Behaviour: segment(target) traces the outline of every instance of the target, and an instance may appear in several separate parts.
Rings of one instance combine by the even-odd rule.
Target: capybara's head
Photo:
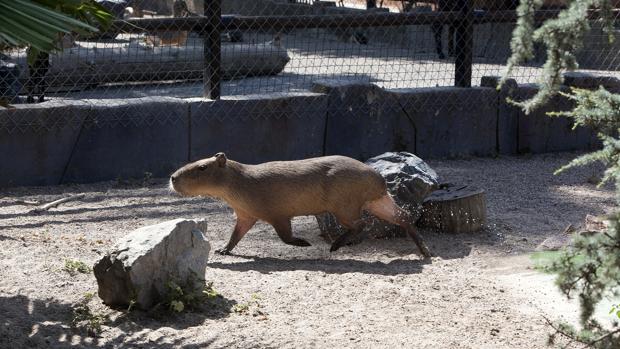
[[[224,153],[219,152],[212,157],[196,161],[188,164],[182,167],[172,174],[170,178],[170,187],[178,193],[184,196],[218,196],[224,183],[227,172],[227,159]]]

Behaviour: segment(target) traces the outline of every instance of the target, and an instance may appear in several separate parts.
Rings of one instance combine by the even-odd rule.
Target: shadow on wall
[[[216,311],[207,311],[199,313],[184,313],[180,315],[168,315],[166,319],[157,319],[137,311],[122,315],[106,325],[112,327],[112,335],[105,334],[97,338],[86,336],[70,326],[73,305],[52,299],[32,299],[22,295],[8,297],[0,297],[0,348],[17,348],[32,347],[47,348],[92,347],[105,347],[116,346],[132,347],[141,345],[145,343],[158,348],[205,348],[215,341],[217,337],[210,338],[202,342],[189,344],[193,338],[178,338],[172,339],[163,335],[156,338],[152,336],[152,332],[162,327],[170,327],[176,329],[182,329],[198,325],[204,322],[205,318],[217,319],[228,316],[235,302],[226,299],[222,300],[222,307],[216,307]]]

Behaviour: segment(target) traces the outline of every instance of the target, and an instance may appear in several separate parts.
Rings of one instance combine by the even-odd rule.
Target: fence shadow
[[[156,339],[148,337],[151,332],[162,327],[168,327],[179,330],[199,325],[203,323],[205,319],[218,319],[228,316],[235,302],[224,298],[220,299],[214,308],[193,312],[188,312],[178,315],[168,315],[164,317],[154,317],[147,313],[136,311],[116,317],[113,321],[105,324],[113,329],[103,329],[110,332],[98,337],[91,337],[86,335],[79,330],[71,327],[72,312],[74,305],[53,299],[34,299],[21,295],[0,297],[0,348],[22,348],[27,347],[52,348],[94,347],[98,348],[121,347],[142,347],[146,342],[150,346],[160,348],[204,348],[210,346],[217,338],[216,336],[198,343],[189,337],[177,336],[173,339],[163,336]],[[186,344],[190,339],[193,344]]]

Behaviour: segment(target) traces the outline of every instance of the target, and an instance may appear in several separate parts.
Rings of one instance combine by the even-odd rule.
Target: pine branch
[[[583,348],[591,347],[595,344],[600,342],[618,333],[620,333],[620,327],[612,331],[611,331],[590,342],[585,346]]]

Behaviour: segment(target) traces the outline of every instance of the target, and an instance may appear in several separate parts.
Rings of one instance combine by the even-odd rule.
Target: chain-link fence
[[[481,103],[498,103],[495,95],[488,97],[478,89],[484,76],[502,75],[510,51],[510,42],[516,19],[516,0],[367,0],[308,1],[290,0],[104,0],[117,19],[108,31],[89,36],[65,35],[62,39],[63,51],[39,55],[35,61],[27,62],[25,48],[5,50],[0,58],[0,100],[21,113],[0,112],[0,131],[7,132],[50,129],[59,125],[72,125],[75,130],[93,126],[133,124],[148,129],[155,125],[184,124],[190,118],[190,124],[217,110],[217,118],[263,119],[269,117],[297,117],[311,111],[332,115],[334,108],[360,117],[397,111],[418,134],[429,132],[420,128],[412,114],[427,111],[434,115],[479,107]],[[582,69],[606,76],[618,76],[620,39],[610,43],[598,24],[594,23],[578,56]],[[280,103],[265,105],[247,100],[283,98],[289,96],[312,97],[312,93],[331,91],[344,85],[358,86],[344,92],[367,96],[361,102],[342,95],[327,99],[328,107],[313,100],[302,108]],[[518,84],[535,83],[541,73],[545,55],[544,48],[537,48],[536,56],[512,74]],[[191,104],[190,111],[171,115],[169,109],[143,105],[132,100],[168,101],[163,97],[177,97]],[[370,156],[373,151],[399,149],[420,150],[420,143],[400,134],[397,140],[373,148],[362,156]],[[71,109],[83,106],[100,112],[88,114],[86,121],[72,112],[44,113],[41,100]],[[537,15],[538,20],[553,18],[565,4],[562,0],[547,0]],[[401,92],[409,88],[422,92],[411,101],[405,101]],[[189,159],[214,151],[216,146],[204,144],[204,151],[190,152]],[[303,155],[330,154],[330,142],[323,139],[320,151]],[[359,145],[363,132],[346,141]],[[194,97],[225,101],[225,106]],[[120,109],[109,113],[101,110],[107,107]],[[391,91],[387,97],[375,91]],[[345,127],[357,127],[358,120]],[[195,115],[197,109],[205,115]]]
[[[19,49],[4,52],[3,61],[17,63],[20,72],[3,69],[0,96],[18,103],[24,95],[72,98],[122,98],[159,95],[184,97],[245,95],[309,90],[315,80],[330,79],[374,83],[383,88],[403,88],[480,85],[481,76],[501,74],[510,51],[510,39],[515,20],[515,0],[503,0],[353,1],[233,0],[207,1],[186,0],[118,1],[113,9],[120,18],[108,33],[91,37],[67,36],[63,38],[63,51],[42,56],[28,67],[25,50]],[[616,75],[620,63],[616,45],[608,45],[606,36],[595,26],[580,54],[581,67]],[[514,76],[521,83],[536,82],[545,53],[541,50],[533,60],[515,71]],[[554,17],[562,1],[549,1],[540,13],[539,19]]]

